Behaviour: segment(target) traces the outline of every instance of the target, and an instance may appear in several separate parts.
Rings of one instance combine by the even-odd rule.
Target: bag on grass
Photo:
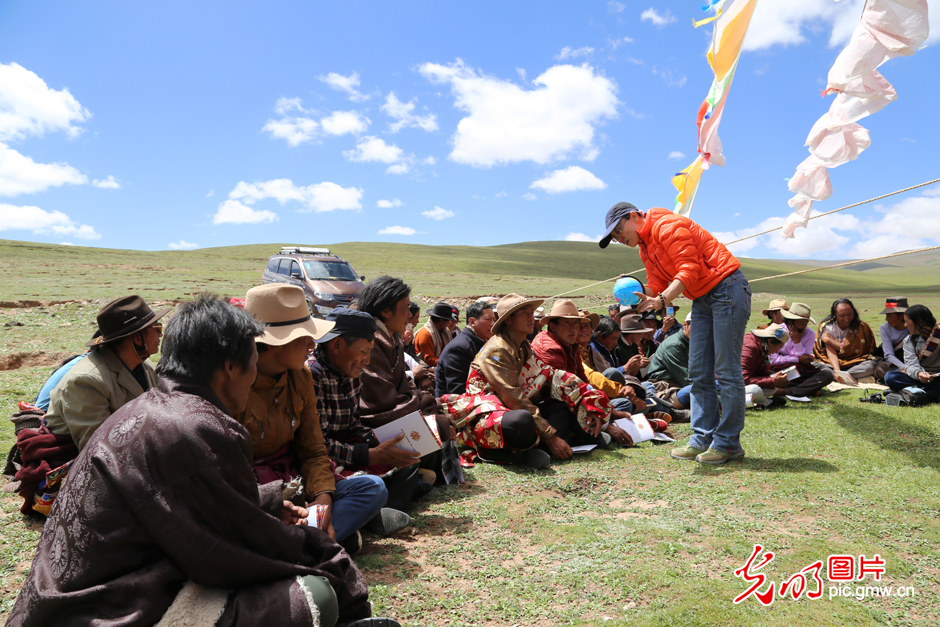
[[[888,393],[885,397],[885,404],[888,406],[902,406],[919,407],[927,404],[926,393],[923,389],[914,386],[905,388],[899,392],[894,392]]]

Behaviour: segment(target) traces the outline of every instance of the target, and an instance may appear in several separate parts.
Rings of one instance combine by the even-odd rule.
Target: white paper
[[[812,399],[808,397],[803,396],[799,397],[796,396],[786,395],[786,398],[792,401],[797,402],[806,402],[804,403],[812,402]]]
[[[845,385],[854,386],[858,386],[858,381],[851,375],[846,372],[842,371],[833,371],[835,380]]]
[[[788,380],[792,380],[796,379],[800,377],[800,373],[796,368],[796,366],[791,366],[787,368],[779,371],[786,374]]]
[[[675,442],[676,440],[661,432],[654,433],[654,440],[669,442]]]
[[[586,444],[588,445],[583,445],[571,447],[572,452],[576,454],[588,453],[598,446],[595,444]]]
[[[633,414],[631,419],[618,419],[614,421],[614,424],[628,433],[633,441],[634,444],[653,439],[655,434],[648,420],[641,414]]]
[[[380,443],[392,439],[404,433],[405,437],[396,447],[406,450],[414,451],[423,456],[440,450],[441,446],[435,438],[428,425],[419,412],[414,412],[373,430]]]

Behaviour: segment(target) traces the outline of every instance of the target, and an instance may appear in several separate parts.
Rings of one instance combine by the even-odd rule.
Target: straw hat
[[[173,309],[167,308],[153,311],[139,295],[132,295],[119,298],[108,303],[98,312],[97,317],[98,330],[93,339],[86,343],[87,347],[107,344],[125,338],[143,330],[155,323]]]
[[[756,329],[751,332],[758,337],[770,339],[774,339],[782,343],[786,343],[789,339],[789,335],[786,327],[777,323],[773,323],[762,329]]]
[[[811,309],[806,303],[796,302],[790,306],[789,310],[784,310],[781,312],[784,319],[791,320],[807,320],[815,326],[816,322],[811,316]]]
[[[621,334],[634,333],[645,333],[651,331],[642,322],[640,315],[635,314],[631,315],[625,315],[620,318]]]
[[[773,299],[770,303],[768,308],[762,311],[763,315],[768,315],[772,311],[778,311],[787,309],[787,304],[785,299]]]
[[[904,313],[908,308],[908,302],[907,298],[901,297],[895,298],[887,298],[886,300],[885,309],[880,313],[883,315],[893,313]]]
[[[592,313],[587,310],[579,310],[580,317],[590,320],[592,331],[598,325],[600,318],[599,314],[595,313]]]
[[[245,310],[253,315],[257,321],[265,325],[265,333],[255,341],[273,346],[284,345],[298,338],[307,336],[317,340],[324,336],[335,326],[335,322],[312,318],[306,303],[303,289],[296,286],[272,283],[252,288],[246,294]]]
[[[498,320],[493,324],[492,331],[494,334],[498,332],[508,317],[520,309],[531,304],[534,308],[539,306],[545,301],[541,299],[528,299],[515,293],[510,293],[501,298],[497,304]]]
[[[543,323],[548,324],[550,320],[557,318],[580,319],[581,317],[580,313],[573,301],[566,299],[559,299],[554,302],[551,311],[542,320]]]

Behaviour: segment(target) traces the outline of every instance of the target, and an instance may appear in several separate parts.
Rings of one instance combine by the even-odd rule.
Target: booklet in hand
[[[655,434],[648,420],[641,414],[633,414],[630,419],[617,419],[614,424],[628,433],[635,444],[655,438]]]
[[[858,381],[850,374],[844,371],[833,371],[834,377],[836,381],[842,384],[852,386],[859,386]]]
[[[398,448],[417,452],[422,456],[432,453],[441,449],[441,444],[435,436],[424,417],[418,412],[414,412],[373,430],[376,437],[380,443],[390,440],[404,433],[404,439],[397,444]]]

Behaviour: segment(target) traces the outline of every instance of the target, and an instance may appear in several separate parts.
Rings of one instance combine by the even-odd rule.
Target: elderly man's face
[[[331,364],[338,370],[350,378],[357,378],[362,372],[365,366],[369,364],[371,352],[375,341],[361,338],[354,338],[346,336],[341,336],[329,341],[326,348],[327,355]],[[351,344],[346,343],[351,340]]]
[[[598,336],[598,340],[601,345],[609,351],[613,351],[617,345],[621,335],[621,331],[617,328],[606,337]]]
[[[580,319],[564,318],[558,318],[550,323],[550,328],[558,337],[561,341],[567,345],[571,345],[577,342],[578,335],[580,330]]]
[[[851,306],[847,304],[843,303],[837,306],[836,313],[836,318],[838,326],[843,330],[847,329],[855,317]]]
[[[485,307],[479,318],[472,318],[468,321],[468,325],[477,335],[481,339],[485,341],[492,337],[492,327],[496,320],[494,312],[491,307]]]

